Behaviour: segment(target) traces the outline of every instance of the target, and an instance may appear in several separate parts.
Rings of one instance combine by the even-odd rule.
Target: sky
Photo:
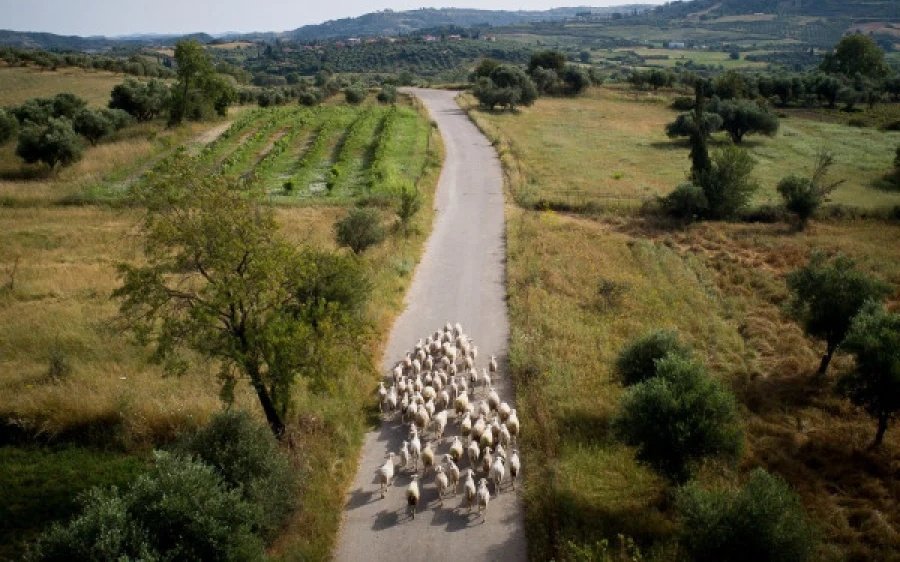
[[[282,31],[339,18],[352,17],[387,8],[397,11],[427,7],[448,7],[513,10],[542,10],[556,7],[588,4],[592,6],[609,6],[633,3],[660,4],[663,0],[572,0],[403,0],[96,0],[0,0],[0,28],[21,31],[39,31],[67,35],[100,35],[113,36],[143,33],[179,33],[205,32],[213,34],[227,32]]]

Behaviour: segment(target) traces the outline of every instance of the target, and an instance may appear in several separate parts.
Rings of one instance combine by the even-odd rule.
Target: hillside
[[[136,48],[149,45],[172,44],[181,39],[195,39],[204,43],[212,41],[213,37],[203,33],[198,33],[186,35],[151,35],[120,37],[93,37],[67,36],[41,32],[33,32],[6,30],[0,30],[0,45],[28,49],[40,49],[54,51],[82,51],[86,52],[107,51],[117,48]]]
[[[686,18],[713,19],[717,17],[762,14],[791,15],[813,17],[826,17],[876,19],[900,19],[900,4],[894,0],[695,0],[690,2],[678,1],[672,2],[654,9],[651,15],[674,19]]]
[[[494,27],[542,21],[557,21],[576,17],[579,14],[588,12],[601,15],[622,12],[644,11],[651,7],[647,5],[635,4],[612,7],[566,7],[540,11],[509,11],[447,8],[400,11],[387,10],[370,13],[357,17],[329,21],[321,24],[304,26],[284,34],[285,38],[300,41],[357,36],[394,36],[434,27],[458,26],[463,27],[486,26]]]

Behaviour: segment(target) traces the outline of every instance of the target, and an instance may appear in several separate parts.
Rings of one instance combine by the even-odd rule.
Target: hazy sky
[[[425,7],[461,7],[486,9],[531,10],[576,5],[606,6],[633,3],[661,4],[662,0],[596,0],[590,1],[542,0],[262,0],[0,0],[0,28],[21,31],[41,31],[71,35],[121,35],[139,33],[179,33],[198,32],[219,33],[229,31],[283,31],[328,20],[354,16],[383,9],[404,10]]]

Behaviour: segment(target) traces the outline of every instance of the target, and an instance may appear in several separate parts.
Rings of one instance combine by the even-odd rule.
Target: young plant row
[[[289,181],[292,185],[302,188],[305,193],[310,183],[318,178],[317,172],[321,169],[323,160],[327,162],[327,154],[328,148],[333,145],[332,141],[339,130],[345,126],[348,118],[352,114],[342,110],[331,110],[322,121],[312,141],[305,152],[298,161],[294,173]]]
[[[397,107],[393,106],[382,120],[377,140],[374,147],[368,172],[367,187],[370,192],[382,190],[384,186],[389,185],[395,178],[387,154],[391,141],[396,132],[398,121],[398,112]]]
[[[283,110],[279,109],[270,113],[256,132],[242,142],[240,147],[223,160],[221,166],[222,172],[226,174],[245,173],[251,170],[256,164],[255,158],[264,148],[276,132],[284,128],[285,124],[285,118],[289,113]]]
[[[366,155],[368,148],[378,141],[375,137],[377,127],[385,111],[380,108],[368,108],[353,122],[337,148],[337,155],[334,163],[327,174],[326,183],[329,193],[334,193],[340,188],[354,189],[354,172],[365,173],[366,161]]]

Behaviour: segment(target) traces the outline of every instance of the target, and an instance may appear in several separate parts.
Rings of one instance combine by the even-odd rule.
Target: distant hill
[[[863,19],[882,19],[895,20],[900,19],[900,1],[896,0],[695,0],[691,1],[675,1],[652,9],[653,15],[675,19],[695,17],[713,18],[717,17],[762,14],[809,16]]]
[[[304,26],[281,35],[285,38],[297,41],[304,41],[352,37],[393,36],[406,34],[425,29],[447,27],[503,26],[542,21],[558,21],[577,17],[584,14],[602,15],[625,12],[630,13],[635,10],[642,12],[651,9],[653,5],[639,4],[631,4],[614,7],[570,7],[558,8],[542,11],[508,11],[448,8],[438,9],[427,8],[405,11],[394,11],[388,10],[370,13],[357,17],[329,21],[321,24]]]
[[[195,39],[203,43],[207,43],[215,39],[206,33],[198,33],[186,35],[140,35],[124,37],[94,37],[66,36],[40,32],[24,32],[8,30],[0,30],[0,45],[26,49],[39,49],[55,51],[81,51],[88,52],[105,51],[117,48],[165,44],[172,44],[181,39]]]

